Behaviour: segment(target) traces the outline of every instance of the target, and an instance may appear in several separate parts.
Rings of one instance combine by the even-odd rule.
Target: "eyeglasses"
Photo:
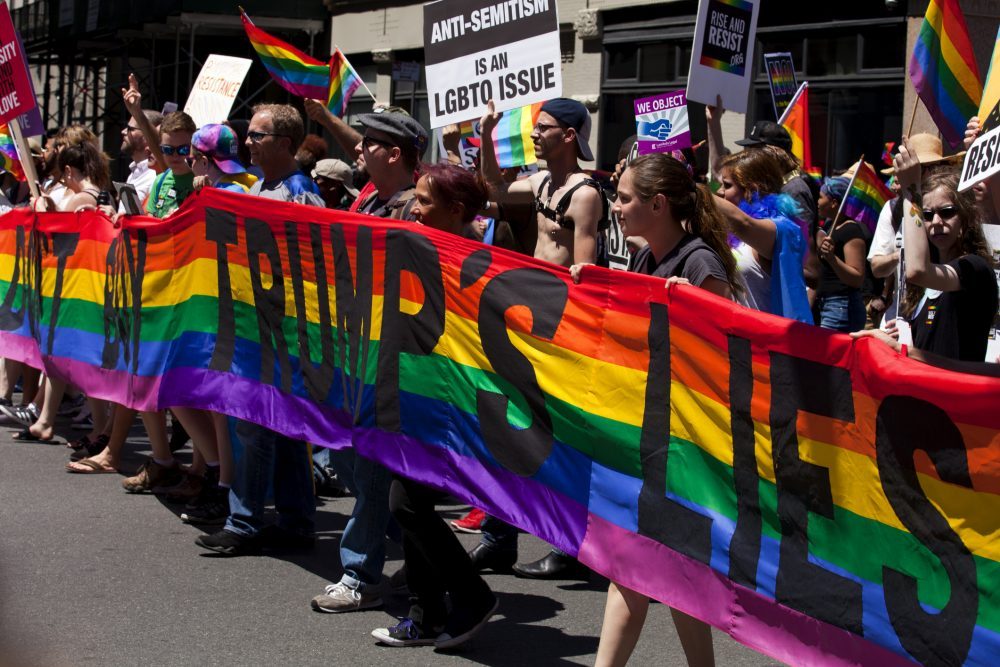
[[[258,143],[268,136],[283,137],[289,136],[281,134],[268,132],[250,131],[247,134],[248,139],[253,143]]]
[[[191,145],[187,144],[179,146],[173,146],[164,144],[160,144],[160,151],[166,156],[171,156],[175,154],[182,157],[188,157],[191,153]]]
[[[361,144],[363,149],[370,150],[371,145],[374,144],[380,146],[388,150],[395,147],[392,143],[380,140],[376,138],[367,135],[362,138]]]
[[[535,128],[539,133],[543,133],[551,129],[561,128],[559,125],[555,125],[542,123],[536,123]]]
[[[954,205],[947,205],[933,209],[926,209],[922,210],[923,219],[928,222],[932,220],[935,214],[939,216],[943,220],[950,219],[958,214],[958,208]]]
[[[141,131],[141,129],[135,126],[130,125],[126,125],[126,130],[129,132],[137,132]]]

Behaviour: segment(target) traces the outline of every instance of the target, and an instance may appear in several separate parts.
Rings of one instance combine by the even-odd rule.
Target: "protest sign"
[[[666,152],[691,147],[690,129],[684,89],[654,96],[638,99],[634,101],[639,154],[643,155],[658,152]]]
[[[430,113],[430,127],[434,128],[480,116],[485,112],[489,100],[494,99],[497,111],[505,111],[562,96],[561,56],[556,0],[439,0],[424,5],[424,37],[425,71]]]
[[[184,108],[185,112],[192,117],[198,127],[211,123],[220,123],[227,119],[252,62],[248,59],[212,54],[206,60],[192,88]]]
[[[92,395],[148,411],[176,405],[219,411],[321,446],[351,447],[395,472],[450,493],[552,543],[602,575],[700,619],[783,663],[799,665],[991,665],[1000,653],[1000,543],[996,538],[1000,513],[1000,379],[954,373],[902,357],[875,339],[861,340],[752,310],[688,285],[665,286],[663,279],[589,267],[575,285],[568,270],[426,227],[203,188],[171,218],[126,217],[118,227],[96,212],[38,214],[19,208],[0,217],[0,345],[5,357],[30,363]]]
[[[7,124],[13,119],[26,113],[37,105],[28,73],[27,61],[18,36],[14,28],[7,3],[1,3],[0,8],[0,124]]]
[[[979,136],[970,147],[965,157],[962,169],[962,174],[958,190],[963,191],[991,176],[1000,172],[1000,125]]]
[[[692,56],[688,77],[687,99],[710,105],[717,105],[717,96],[721,96],[723,108],[743,113],[747,110],[749,89],[754,75],[752,63],[759,6],[759,0],[701,0],[697,15]]]
[[[783,113],[792,101],[798,89],[794,68],[794,62],[790,52],[764,54],[763,58],[768,77],[773,106],[776,119],[780,119]]]

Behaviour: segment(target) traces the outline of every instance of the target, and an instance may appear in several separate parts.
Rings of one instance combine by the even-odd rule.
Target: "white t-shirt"
[[[131,162],[129,166],[130,173],[126,183],[133,186],[136,191],[140,205],[144,202],[147,197],[156,178],[156,174],[149,166],[149,162],[146,158],[137,162]],[[119,213],[125,213],[124,206],[120,202],[119,207]]]
[[[902,246],[902,223],[899,230],[894,232],[892,226],[892,205],[895,200],[888,200],[881,210],[867,258],[869,262],[876,256],[891,255]]]
[[[770,283],[770,276],[759,263],[755,257],[753,248],[747,244],[742,242],[732,251],[737,262],[737,270],[746,288],[745,301],[744,305],[759,311],[771,312]]]

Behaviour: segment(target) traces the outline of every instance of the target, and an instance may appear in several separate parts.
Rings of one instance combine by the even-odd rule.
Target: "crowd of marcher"
[[[112,192],[109,162],[92,130],[73,124],[50,136],[38,160],[42,195],[32,199],[17,184],[5,191],[5,206],[26,205],[41,211],[101,210],[111,218],[139,212],[162,219],[177,210],[192,193],[205,188],[410,222],[508,249],[569,269],[574,282],[587,282],[590,265],[602,263],[608,227],[620,226],[632,252],[628,270],[694,286],[750,308],[856,336],[873,336],[922,361],[975,372],[997,374],[996,366],[983,363],[998,304],[994,257],[984,237],[983,224],[1000,223],[1000,178],[959,193],[958,160],[945,156],[936,136],[905,137],[890,169],[897,197],[885,205],[874,232],[841,212],[852,173],[835,174],[820,183],[797,163],[788,131],[774,122],[758,121],[734,153],[721,144],[721,108],[708,107],[708,161],[701,165],[691,150],[621,158],[610,181],[602,183],[579,165],[592,159],[589,113],[581,103],[560,97],[543,104],[531,137],[544,169],[526,174],[499,168],[491,132],[501,117],[491,109],[480,121],[482,142],[477,169],[461,167],[455,127],[444,132],[447,157],[437,164],[424,163],[430,133],[402,109],[378,104],[351,126],[314,100],[304,100],[305,116],[323,128],[349,162],[334,158],[324,138],[306,133],[303,114],[291,105],[267,104],[256,107],[250,120],[198,126],[187,113],[143,110],[140,88],[133,77],[122,94],[130,119],[121,136],[133,199]],[[356,499],[339,544],[343,576],[310,601],[315,611],[339,613],[380,607],[388,590],[408,588],[413,608],[397,625],[373,630],[374,639],[387,645],[453,647],[476,635],[498,608],[497,598],[480,574],[486,570],[539,579],[586,577],[587,568],[557,548],[536,562],[518,563],[517,529],[475,508],[450,526],[435,512],[444,495],[391,472],[348,448],[312,453],[310,446],[249,422],[181,406],[140,414],[153,455],[121,484],[128,493],[155,493],[184,506],[181,520],[210,529],[195,540],[198,548],[233,556],[314,546],[315,470],[331,471]],[[60,414],[85,433],[71,443],[67,471],[76,474],[117,473],[136,411],[82,394],[77,387],[7,358],[0,379],[1,418],[22,426],[15,440],[50,441]],[[648,598],[611,582],[597,658],[598,665],[623,665],[635,646],[647,614]],[[676,610],[672,615],[690,665],[714,665],[710,627]],[[387,537],[402,543],[405,566],[388,577],[383,572]],[[467,553],[453,531],[480,533],[481,542]],[[181,466],[173,455],[190,441],[194,451],[191,466]],[[278,522],[265,525],[264,511],[272,492]],[[968,144],[980,133],[977,118],[968,125]],[[900,345],[899,334],[908,327],[913,345]],[[242,453],[234,464],[234,436]]]

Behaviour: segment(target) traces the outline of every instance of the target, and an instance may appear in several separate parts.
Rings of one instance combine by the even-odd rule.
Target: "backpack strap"
[[[609,223],[609,205],[603,189],[599,182],[591,178],[586,178],[577,183],[562,195],[554,210],[541,203],[541,192],[550,180],[547,174],[538,190],[535,202],[535,211],[555,222],[563,229],[573,230],[575,226],[573,221],[565,219],[565,214],[571,202],[573,194],[582,187],[587,186],[592,187],[597,190],[602,202],[602,215],[598,227],[599,231],[604,231]]]

